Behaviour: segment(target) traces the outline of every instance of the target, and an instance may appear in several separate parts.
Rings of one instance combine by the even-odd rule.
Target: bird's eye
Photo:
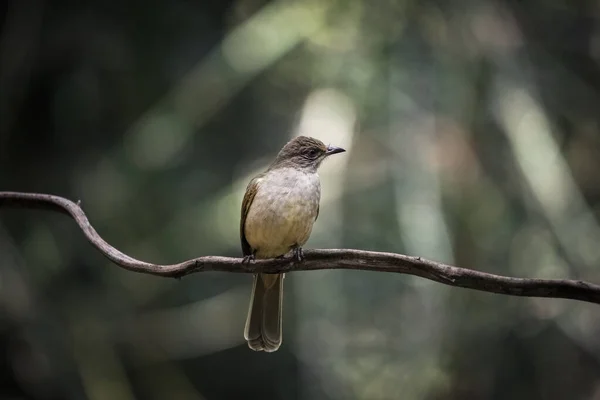
[[[313,148],[308,151],[308,155],[312,158],[316,157],[318,153],[318,151],[317,150]]]

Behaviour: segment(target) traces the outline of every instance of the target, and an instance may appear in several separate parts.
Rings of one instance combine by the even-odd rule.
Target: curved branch
[[[100,237],[90,223],[79,205],[62,197],[45,194],[10,192],[0,192],[0,207],[15,207],[48,209],[70,215],[77,223],[90,243],[115,264],[130,271],[166,277],[181,277],[195,272],[212,271],[247,273],[265,272],[270,273],[330,269],[347,269],[402,273],[418,276],[444,284],[487,292],[518,296],[560,298],[571,299],[600,304],[600,286],[579,280],[560,280],[517,278],[496,275],[448,265],[420,258],[398,254],[348,249],[304,250],[305,259],[301,263],[294,262],[291,258],[260,260],[250,264],[242,264],[242,258],[211,256],[201,257],[170,265],[161,265],[144,262],[128,256],[110,245]]]

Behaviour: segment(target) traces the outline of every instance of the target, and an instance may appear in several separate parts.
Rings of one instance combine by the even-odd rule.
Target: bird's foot
[[[293,256],[295,259],[296,260],[300,262],[303,261],[304,257],[303,249],[301,247],[297,247],[293,249]]]
[[[247,264],[254,263],[255,261],[255,255],[253,254],[249,255],[247,255],[243,257],[242,264]]]

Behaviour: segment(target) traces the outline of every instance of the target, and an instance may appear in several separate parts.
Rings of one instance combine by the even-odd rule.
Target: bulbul
[[[345,152],[341,147],[327,146],[317,139],[300,135],[288,142],[281,150],[266,171],[253,178],[248,184],[242,203],[240,228],[241,244],[245,262],[250,262],[256,258],[263,259],[280,257],[293,250],[293,256],[300,262],[303,258],[302,246],[307,242],[319,213],[320,191],[320,180],[317,170],[324,159],[333,154]],[[277,350],[282,342],[282,310],[284,274],[262,274],[255,274],[244,336],[250,348],[256,351],[272,352]]]

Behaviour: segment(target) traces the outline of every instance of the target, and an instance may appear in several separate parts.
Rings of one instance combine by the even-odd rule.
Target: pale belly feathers
[[[318,210],[320,198],[320,182],[318,174],[287,168],[269,172],[259,180],[257,192],[248,212],[245,224],[245,233],[246,239],[252,248],[256,250],[256,258],[271,258],[285,254],[295,246],[303,246],[309,238]]]

